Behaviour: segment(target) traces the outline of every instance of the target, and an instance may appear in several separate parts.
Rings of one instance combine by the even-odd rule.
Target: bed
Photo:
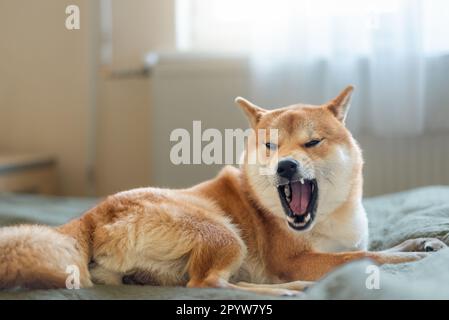
[[[449,249],[444,249],[421,261],[397,265],[385,265],[380,268],[378,287],[367,289],[366,282],[371,273],[370,268],[371,262],[367,260],[353,262],[343,266],[328,275],[307,291],[306,299],[449,299]],[[449,186],[432,186],[364,200],[370,223],[370,246],[372,250],[379,250],[393,246],[409,238],[424,237],[436,237],[449,245]],[[70,290],[66,289],[29,291],[25,290],[0,291],[0,299],[259,299],[276,298],[235,291],[212,289],[191,289],[176,287],[158,287],[133,285],[113,286],[98,285],[88,289]],[[43,223],[53,225],[59,225],[79,215],[100,200],[91,198],[69,198],[6,194],[1,194],[0,199],[0,225],[5,226],[20,223]]]

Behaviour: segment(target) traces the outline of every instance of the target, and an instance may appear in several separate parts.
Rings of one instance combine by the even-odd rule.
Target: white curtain
[[[253,100],[263,106],[277,106],[298,102],[321,103],[333,97],[348,84],[354,84],[356,88],[348,121],[349,127],[355,131],[366,131],[382,135],[414,135],[428,131],[449,129],[449,1],[445,0],[280,0],[209,0],[205,1],[191,0],[192,29],[193,48],[250,52],[252,70]]]

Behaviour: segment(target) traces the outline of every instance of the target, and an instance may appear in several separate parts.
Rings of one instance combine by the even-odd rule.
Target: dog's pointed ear
[[[258,123],[260,119],[260,118],[268,111],[264,109],[259,107],[247,100],[241,97],[236,97],[235,102],[245,113],[249,121],[252,128],[255,128]]]
[[[353,85],[349,85],[335,98],[330,101],[326,104],[327,109],[332,112],[337,119],[343,123],[344,123],[350,106],[350,102],[352,93],[354,89]]]

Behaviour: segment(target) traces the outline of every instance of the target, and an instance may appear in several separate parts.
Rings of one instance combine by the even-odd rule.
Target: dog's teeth
[[[291,190],[289,185],[288,184],[284,186],[284,191],[286,198],[287,201],[290,202],[291,202]]]
[[[295,226],[300,227],[305,226],[306,222],[302,222],[298,223],[294,223]]]
[[[304,184],[304,179],[302,177],[300,180],[301,184]]]
[[[311,217],[310,213],[308,213],[304,220],[306,223],[311,219]]]
[[[288,185],[286,185],[284,189],[285,195],[288,197],[290,197],[291,193],[290,195],[290,189]]]

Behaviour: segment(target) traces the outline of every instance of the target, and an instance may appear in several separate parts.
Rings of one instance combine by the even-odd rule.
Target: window
[[[372,42],[393,42],[406,45],[410,37],[415,37],[413,44],[418,39],[423,50],[430,54],[440,54],[449,51],[449,38],[446,33],[449,28],[449,2],[444,0],[368,0],[364,1],[354,0],[260,0],[176,0],[177,47],[181,50],[236,52],[262,50],[271,45],[291,47],[285,42],[294,41],[306,41],[313,51],[319,55],[334,53],[336,47],[335,42],[352,43],[354,50],[361,54],[366,54],[379,47]]]

